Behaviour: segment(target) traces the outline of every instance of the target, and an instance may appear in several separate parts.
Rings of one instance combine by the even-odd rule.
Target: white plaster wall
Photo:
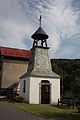
[[[27,77],[23,79],[20,79],[20,96],[22,96],[28,103],[29,101],[29,95],[30,83],[30,77]],[[23,91],[23,86],[24,88],[23,84],[25,79],[26,81],[26,85],[25,94]]]
[[[29,103],[32,104],[39,104],[40,102],[40,94],[39,83],[41,83],[41,80],[46,80],[50,81],[51,85],[51,98],[50,103],[53,104],[57,104],[58,100],[59,97],[60,99],[60,79],[58,78],[59,79],[55,78],[48,78],[34,77],[30,77],[30,92]]]
[[[30,94],[29,103],[34,104],[39,104],[39,83],[41,82],[41,78],[31,77],[30,78]]]
[[[58,79],[54,78],[56,79],[51,79],[51,84],[52,82],[51,89],[51,104],[57,104],[58,103],[58,99],[60,99],[60,79]]]

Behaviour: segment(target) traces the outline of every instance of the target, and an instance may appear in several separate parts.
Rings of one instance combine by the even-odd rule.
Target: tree
[[[61,91],[62,89],[62,80],[63,82],[63,90],[65,94],[66,90],[69,90],[73,92],[73,94],[80,94],[80,59],[71,60],[69,59],[51,59],[52,69],[52,70],[61,76]],[[62,94],[62,91],[61,92]]]

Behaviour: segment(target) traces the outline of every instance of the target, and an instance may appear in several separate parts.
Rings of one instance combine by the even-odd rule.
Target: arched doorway
[[[42,80],[41,83],[41,104],[49,104],[50,102],[50,82],[47,80]]]

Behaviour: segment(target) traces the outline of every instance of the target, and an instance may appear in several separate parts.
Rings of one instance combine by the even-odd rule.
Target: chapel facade
[[[34,41],[33,42],[33,46],[31,50],[31,54],[30,61],[29,63],[27,72],[22,76],[20,78],[20,96],[24,97],[24,98],[28,103],[33,104],[57,104],[58,99],[60,99],[60,76],[56,74],[56,73],[52,71],[51,64],[48,51],[49,49],[47,42],[48,37],[49,37],[42,28],[41,25],[41,16],[40,19],[40,25],[37,31],[31,36]]]

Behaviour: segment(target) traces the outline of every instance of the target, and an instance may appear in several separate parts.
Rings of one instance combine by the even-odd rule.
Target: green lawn
[[[51,105],[32,105],[24,103],[18,103],[16,104],[17,106],[18,107],[23,110],[27,112],[29,112],[36,115],[41,117],[46,120],[79,120],[80,118],[80,112],[79,114],[76,108],[74,109],[70,108],[69,110],[67,107],[63,108],[59,108]]]

